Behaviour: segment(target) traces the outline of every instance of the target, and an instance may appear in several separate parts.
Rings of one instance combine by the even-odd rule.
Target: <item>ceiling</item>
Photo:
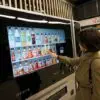
[[[77,5],[79,5],[89,1],[93,1],[91,0],[68,0],[71,2]]]

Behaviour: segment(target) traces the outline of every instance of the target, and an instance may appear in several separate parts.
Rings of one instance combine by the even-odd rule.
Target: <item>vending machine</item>
[[[52,51],[57,53],[57,54],[66,56],[73,57],[72,42],[71,34],[70,29],[70,25],[59,25],[41,24],[31,23],[8,19],[0,19],[1,24],[0,31],[1,34],[3,39],[2,38],[1,53],[1,60],[0,73],[0,99],[5,100],[7,99],[12,100],[24,100],[33,95],[44,89],[57,82],[64,78],[73,73],[74,70],[70,70],[70,68],[65,66],[64,64],[59,62],[59,60],[51,56],[48,52],[48,50],[52,50]]]

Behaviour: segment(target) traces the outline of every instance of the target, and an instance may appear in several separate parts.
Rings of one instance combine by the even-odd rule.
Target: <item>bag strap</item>
[[[92,72],[91,68],[92,64],[96,59],[100,59],[100,57],[94,57],[96,58],[92,58],[90,61],[89,68],[89,80],[91,87],[91,95],[93,93],[92,86]]]

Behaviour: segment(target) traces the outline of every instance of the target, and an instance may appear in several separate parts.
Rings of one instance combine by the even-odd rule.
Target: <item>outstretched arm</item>
[[[79,63],[80,57],[71,58],[66,56],[58,56],[58,59],[62,62],[66,64],[73,65],[71,66],[75,65],[78,65]]]
[[[61,56],[56,54],[56,53],[49,51],[49,54],[58,59],[62,62],[69,65],[78,65],[79,63],[80,57],[72,58],[65,56]]]

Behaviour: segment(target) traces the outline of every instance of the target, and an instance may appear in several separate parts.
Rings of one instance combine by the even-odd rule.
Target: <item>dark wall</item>
[[[100,0],[93,0],[91,1],[90,1],[86,3],[79,5],[74,8],[74,16],[75,20],[82,20],[90,18],[99,16],[100,14],[100,5],[99,7],[100,3]]]

